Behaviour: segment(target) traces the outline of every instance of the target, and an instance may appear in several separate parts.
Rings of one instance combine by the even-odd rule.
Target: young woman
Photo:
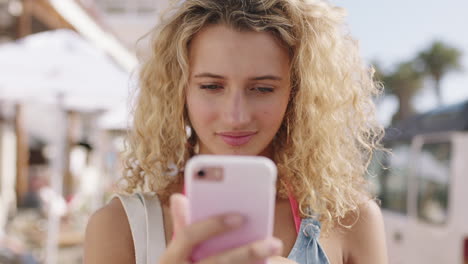
[[[195,154],[263,155],[272,159],[278,167],[279,177],[275,215],[274,238],[256,242],[204,259],[198,263],[244,264],[266,259],[273,263],[325,264],[352,263],[368,264],[387,263],[383,223],[380,210],[369,193],[365,176],[368,163],[382,136],[382,129],[377,122],[372,97],[380,92],[372,79],[372,71],[362,63],[356,43],[343,29],[343,10],[317,0],[186,0],[177,3],[155,32],[151,56],[143,66],[140,78],[140,86],[126,163],[127,171],[124,177],[127,193],[155,192],[144,199],[161,201],[164,222],[147,221],[147,229],[132,224],[135,216],[118,197],[94,214],[88,222],[85,246],[85,263],[135,263],[141,251],[151,254],[158,247],[164,249],[154,264],[190,263],[191,250],[200,242],[242,225],[242,215],[223,215],[189,225],[186,220],[186,201],[183,195],[183,170],[185,162]],[[157,245],[136,240],[136,233],[155,229],[164,230],[165,241]]]

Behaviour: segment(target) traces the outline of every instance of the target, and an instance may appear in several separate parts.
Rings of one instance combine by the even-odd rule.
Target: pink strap
[[[301,220],[299,212],[299,208],[297,200],[294,197],[288,189],[288,195],[289,201],[291,206],[295,224],[296,232],[299,233],[301,222]]]

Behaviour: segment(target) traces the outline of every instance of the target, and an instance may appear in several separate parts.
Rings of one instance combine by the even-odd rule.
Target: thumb
[[[188,217],[189,214],[188,209],[188,201],[186,197],[184,195],[180,194],[173,194],[170,198],[170,209],[172,217],[172,220],[174,231],[173,230],[174,236],[188,225],[189,220]]]

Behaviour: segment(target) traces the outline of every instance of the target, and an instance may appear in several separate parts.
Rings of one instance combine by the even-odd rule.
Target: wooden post
[[[65,147],[64,171],[63,188],[63,194],[66,198],[74,193],[74,182],[72,173],[70,169],[70,156],[72,147],[75,142],[76,144],[77,136],[77,130],[79,129],[78,125],[79,121],[79,113],[74,111],[66,111],[67,121],[67,126],[66,131],[67,131]]]
[[[31,10],[31,15],[46,26],[51,29],[60,29],[58,28],[74,29],[74,27],[52,6],[49,0],[27,0],[32,1]]]
[[[18,33],[17,38],[21,38],[30,35],[32,32],[32,4],[31,0],[22,0],[23,7],[23,11],[18,21]]]
[[[17,139],[16,176],[16,191],[17,201],[18,205],[21,205],[26,194],[28,190],[28,172],[29,150],[27,133],[24,127],[23,120],[23,113],[22,106],[18,103],[15,107],[15,131]]]

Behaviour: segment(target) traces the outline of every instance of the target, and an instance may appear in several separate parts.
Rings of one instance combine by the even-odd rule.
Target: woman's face
[[[260,155],[271,156],[269,145],[280,127],[289,101],[290,91],[289,57],[287,52],[270,33],[262,32],[238,32],[224,25],[211,25],[196,34],[191,43],[189,51],[190,71],[190,77],[186,95],[186,100],[189,117],[193,128],[198,136],[201,154],[250,155]]]

